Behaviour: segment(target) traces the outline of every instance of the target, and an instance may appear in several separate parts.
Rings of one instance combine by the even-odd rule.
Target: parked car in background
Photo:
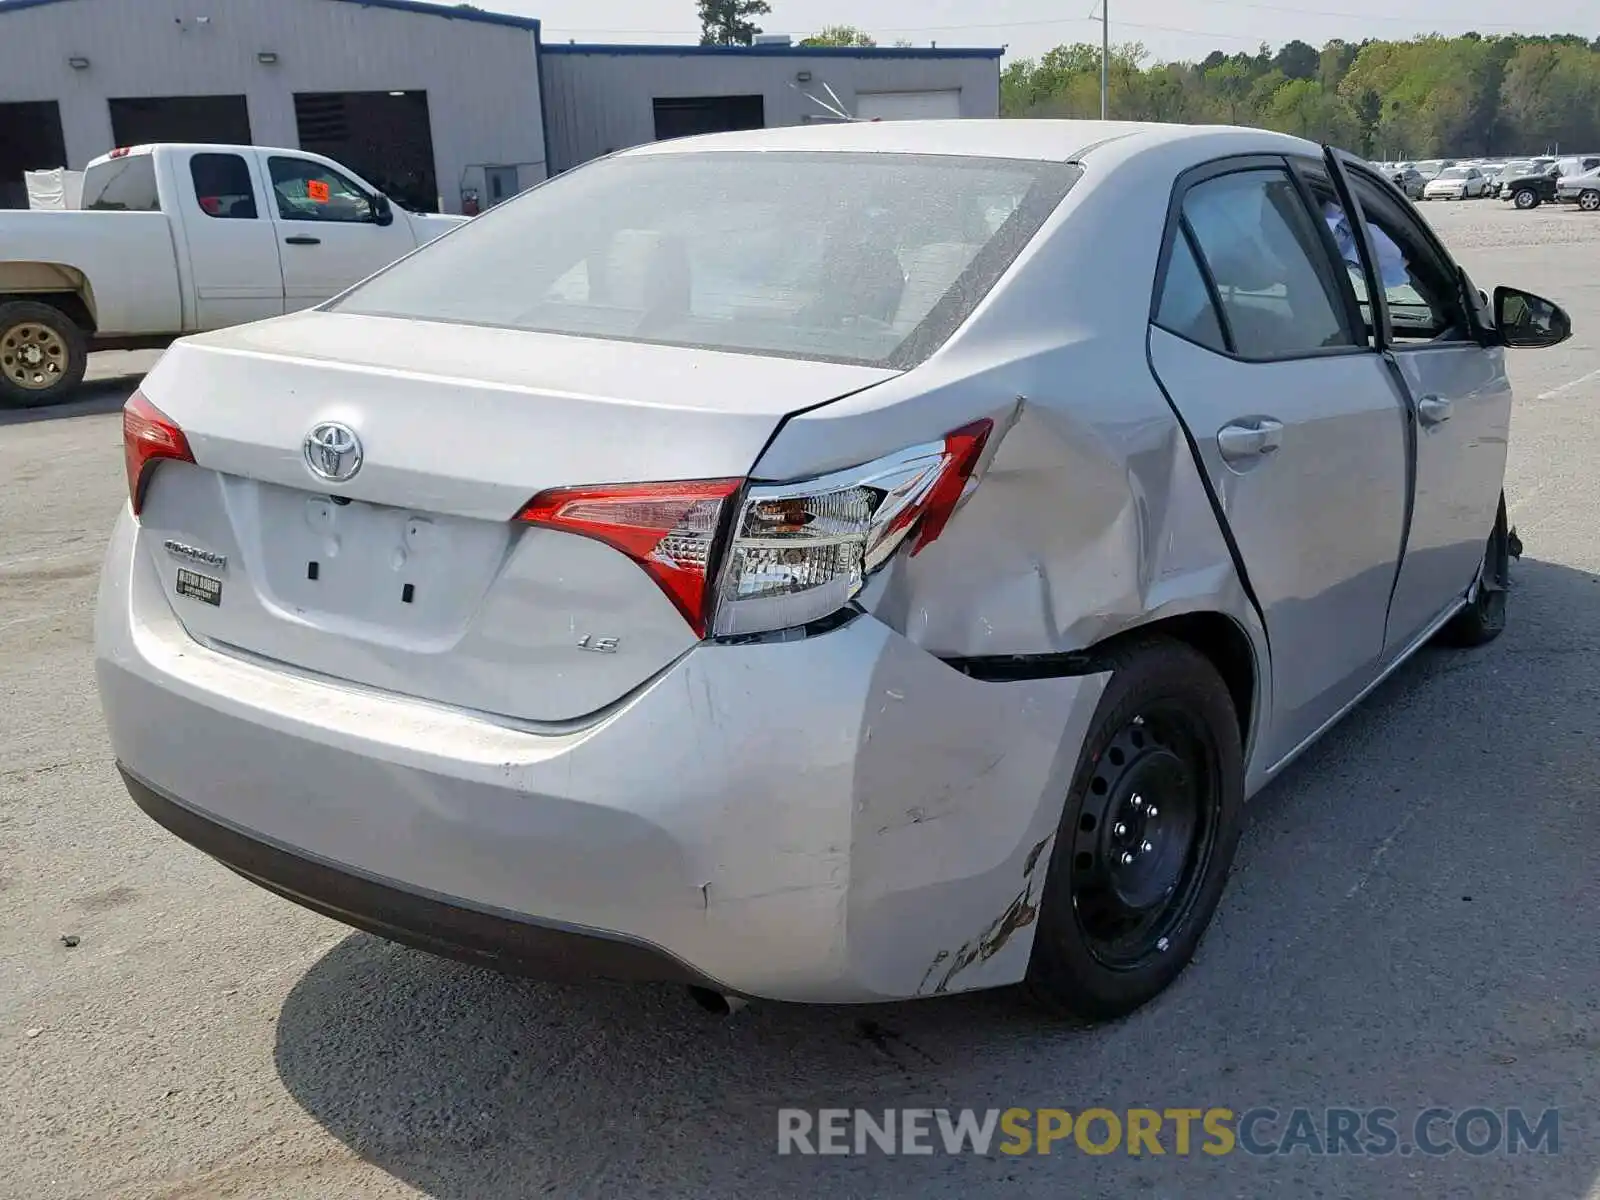
[[[1412,200],[1422,200],[1424,189],[1428,181],[1415,167],[1394,169],[1390,174],[1392,181]]]
[[[1600,212],[1600,168],[1584,174],[1561,178],[1557,184],[1557,199],[1562,202],[1575,204],[1582,210],[1588,212]]]
[[[1510,540],[1502,491],[1512,404],[1504,347],[1557,345],[1571,325],[1551,302],[1502,286],[1488,302],[1386,176],[1307,141],[1259,130],[1051,121],[905,122],[759,130],[654,143],[588,163],[496,208],[318,309],[179,341],[124,410],[128,494],[108,549],[96,618],[96,667],[111,744],[133,800],[155,821],[270,890],[357,927],[490,966],[680,980],[713,995],[831,1003],[882,1001],[1022,983],[1055,1012],[1115,1019],[1175,981],[1218,909],[1250,797],[1434,636],[1480,645],[1505,626]],[[1447,704],[1418,717],[1419,736],[1451,715]]]
[[[1478,167],[1452,166],[1445,168],[1436,176],[1425,183],[1422,196],[1423,200],[1459,200],[1480,198],[1486,195],[1489,183]]]
[[[319,304],[464,221],[462,217],[416,214],[405,211],[344,166],[306,151],[243,146],[162,144],[117,150],[90,163],[83,180],[82,211],[0,212],[0,407],[50,404],[80,383],[91,350],[159,347],[182,335],[247,322]]]

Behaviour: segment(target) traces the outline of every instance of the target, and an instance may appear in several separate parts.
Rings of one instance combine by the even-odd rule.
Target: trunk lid
[[[892,378],[891,370],[313,311],[188,340],[168,352],[141,390],[186,433],[197,464],[162,463],[146,495],[141,543],[182,623],[200,640],[330,678],[523,721],[543,723],[579,719],[612,703],[671,663],[696,642],[694,631],[646,572],[620,551],[588,538],[512,522],[523,503],[546,488],[744,476],[784,416]],[[306,463],[306,435],[323,422],[339,422],[358,434],[364,458],[358,471],[344,483],[319,480]]]

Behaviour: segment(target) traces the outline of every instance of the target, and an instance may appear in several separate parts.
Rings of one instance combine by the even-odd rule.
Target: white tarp
[[[83,172],[58,169],[24,172],[25,183],[30,209],[80,209],[82,204]]]

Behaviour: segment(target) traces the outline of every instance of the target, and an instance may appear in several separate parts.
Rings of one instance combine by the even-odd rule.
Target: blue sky
[[[1110,0],[1113,41],[1142,41],[1158,58],[1200,57],[1213,48],[1253,50],[1262,39],[1276,45],[1297,37],[1319,46],[1330,38],[1405,37],[1424,32],[1538,33],[1571,32],[1600,37],[1600,6],[1592,0],[1544,0],[1526,5],[1477,0]],[[797,0],[771,0],[774,12],[763,23],[767,31],[801,35],[833,22],[859,25],[886,43],[902,37],[922,44],[1007,46],[1009,56],[1035,55],[1061,42],[1099,40],[1098,22],[1088,17],[1097,0]],[[660,42],[694,40],[698,33],[694,0],[475,0],[480,6],[542,18],[547,40]],[[1519,10],[1540,12],[1539,16],[1519,19]]]

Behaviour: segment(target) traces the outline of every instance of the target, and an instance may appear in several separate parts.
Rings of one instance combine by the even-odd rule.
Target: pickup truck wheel
[[[1581,210],[1588,212],[1600,212],[1600,190],[1591,190],[1582,191],[1578,198],[1578,205]]]
[[[1540,204],[1540,198],[1536,190],[1529,188],[1522,188],[1515,192],[1513,198],[1514,206],[1518,209],[1527,210],[1535,208]]]
[[[1111,675],[1082,748],[1049,863],[1024,990],[1035,1003],[1059,1015],[1102,1020],[1125,1016],[1164,991],[1189,963],[1219,903],[1242,826],[1243,770],[1239,721],[1226,684],[1209,661],[1190,646],[1164,637],[1147,637],[1105,653]]]
[[[31,302],[0,303],[0,407],[31,407],[60,401],[81,382],[87,366],[88,346],[84,333],[68,316],[52,306]]]

